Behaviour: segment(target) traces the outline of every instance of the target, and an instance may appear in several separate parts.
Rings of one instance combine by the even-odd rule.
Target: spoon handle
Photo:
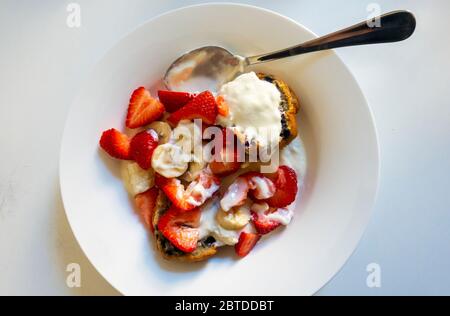
[[[412,35],[416,26],[416,21],[414,15],[407,11],[395,11],[380,16],[372,21],[373,25],[369,21],[365,21],[350,27],[301,44],[289,48],[274,52],[246,58],[247,65],[251,65],[274,60],[302,54],[319,51],[342,47],[370,44],[375,44],[402,41],[406,39]]]

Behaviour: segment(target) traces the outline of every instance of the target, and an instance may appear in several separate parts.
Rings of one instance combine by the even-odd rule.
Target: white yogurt
[[[303,183],[305,178],[307,165],[307,158],[304,146],[302,141],[298,136],[280,151],[280,165],[285,165],[290,167],[296,171],[298,181],[299,189],[303,187]]]
[[[200,231],[200,240],[209,236],[213,237],[217,240],[216,246],[231,245],[235,245],[239,239],[240,231],[227,230],[221,227],[218,223],[216,219],[216,213],[220,210],[219,198],[213,198],[210,200],[201,207],[202,211],[199,229]]]
[[[278,89],[272,84],[264,80],[260,80],[254,72],[250,72],[241,75],[232,81],[222,86],[219,93],[224,99],[226,104],[228,105],[229,113],[226,117],[219,115],[217,119],[220,125],[232,128],[240,134],[244,135],[247,141],[256,143],[262,147],[266,147],[272,144],[278,143],[282,127],[281,124],[281,114],[279,108],[281,100],[281,95]]]

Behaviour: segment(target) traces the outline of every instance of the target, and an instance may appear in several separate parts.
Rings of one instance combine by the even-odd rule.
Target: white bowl
[[[66,125],[60,157],[60,181],[64,204],[71,227],[82,249],[99,272],[120,292],[127,295],[312,295],[332,278],[343,265],[355,248],[368,222],[377,189],[379,165],[376,133],[369,107],[356,81],[341,60],[332,51],[301,56],[262,65],[256,69],[281,76],[299,96],[302,110],[299,116],[300,132],[305,143],[309,162],[304,192],[292,223],[257,246],[245,259],[236,260],[232,249],[227,250],[203,264],[185,264],[164,261],[155,250],[152,239],[141,224],[121,181],[118,161],[109,158],[99,150],[98,141],[102,131],[112,127],[123,128],[128,99],[134,88],[143,85],[154,90],[161,86],[160,80],[169,64],[184,52],[204,45],[220,45],[244,56],[276,50],[311,39],[316,36],[299,24],[276,13],[249,6],[230,4],[210,4],[185,8],[167,13],[146,23],[120,41],[97,65],[72,107]]]

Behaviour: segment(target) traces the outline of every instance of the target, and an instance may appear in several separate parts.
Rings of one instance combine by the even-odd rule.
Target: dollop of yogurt
[[[220,125],[232,128],[240,134],[245,135],[245,140],[251,143],[255,143],[262,147],[266,147],[279,141],[282,127],[281,124],[281,114],[279,108],[281,100],[281,94],[277,88],[272,84],[259,78],[254,72],[249,72],[241,75],[232,81],[222,86],[219,92],[228,107],[228,113],[227,117],[219,115],[217,119]]]

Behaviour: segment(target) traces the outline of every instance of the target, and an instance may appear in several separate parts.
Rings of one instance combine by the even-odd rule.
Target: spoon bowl
[[[207,90],[214,91],[218,91],[221,85],[231,80],[245,70],[245,58],[233,54],[224,48],[216,46],[206,46],[191,51],[183,55],[171,64],[164,77],[164,83],[170,90],[177,91],[195,92]]]

